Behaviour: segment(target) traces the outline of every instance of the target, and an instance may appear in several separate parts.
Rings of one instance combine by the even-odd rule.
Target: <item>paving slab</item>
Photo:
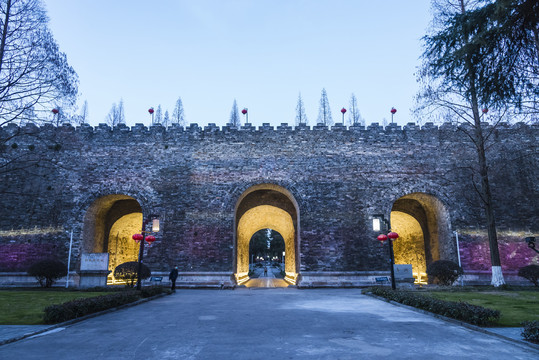
[[[264,290],[178,290],[175,294],[80,322],[13,343],[0,346],[0,359],[247,359],[525,359],[539,359],[539,350],[476,331],[363,295],[359,289],[321,289],[305,290],[285,288]]]

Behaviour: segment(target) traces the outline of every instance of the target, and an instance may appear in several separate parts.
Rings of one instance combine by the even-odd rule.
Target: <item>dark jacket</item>
[[[176,280],[178,276],[178,271],[177,269],[173,269],[170,273],[169,276],[169,280],[173,281],[177,281]]]

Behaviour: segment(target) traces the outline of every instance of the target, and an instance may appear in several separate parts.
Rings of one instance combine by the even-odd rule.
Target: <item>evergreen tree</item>
[[[170,123],[170,118],[168,110],[166,110],[164,114],[162,125],[166,127],[168,127]]]
[[[307,116],[305,110],[304,103],[301,96],[301,93],[299,93],[298,98],[298,100],[296,108],[296,125],[303,124],[307,124],[308,122]]]
[[[348,112],[349,116],[348,117],[350,126],[351,125],[364,125],[364,121],[361,116],[359,110],[357,102],[357,98],[353,92],[350,99]]]
[[[232,126],[236,128],[240,128],[241,124],[241,122],[237,104],[236,99],[234,99],[230,115],[229,122]]]
[[[330,107],[327,95],[325,88],[322,89],[322,90],[319,108],[319,113],[318,117],[317,122],[325,125],[328,126],[332,125],[333,123]]]
[[[153,124],[162,124],[163,120],[163,117],[161,105],[159,104],[155,112],[155,115]]]
[[[176,102],[172,115],[172,117],[171,122],[177,124],[181,126],[185,126],[185,120],[184,109],[182,101],[180,97],[179,97]]]

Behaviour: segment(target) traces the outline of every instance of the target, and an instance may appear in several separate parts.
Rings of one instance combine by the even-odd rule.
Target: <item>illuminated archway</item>
[[[235,276],[238,284],[242,284],[249,280],[249,243],[253,234],[262,229],[270,228],[280,233],[284,240],[285,246],[285,280],[291,284],[296,284],[299,266],[297,256],[298,243],[297,230],[299,226],[297,204],[290,193],[277,185],[269,184],[261,184],[248,189],[239,199],[236,207]]]
[[[132,239],[132,235],[140,231],[142,224],[142,210],[140,204],[134,198],[124,195],[116,194],[102,197],[96,200],[91,204],[86,213],[84,218],[83,239],[83,253],[109,253],[109,261],[108,270],[113,272],[116,266],[124,262],[131,261],[136,261],[138,257],[138,246]]]
[[[449,216],[442,202],[435,197],[424,193],[413,193],[401,197],[394,203],[391,214],[391,229],[399,234],[399,238],[394,244],[395,264],[412,264],[414,276],[417,282],[427,282],[426,267],[431,263],[439,259],[454,260],[456,252],[451,236]]]

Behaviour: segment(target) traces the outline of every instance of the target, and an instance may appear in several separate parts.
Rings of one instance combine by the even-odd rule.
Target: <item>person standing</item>
[[[176,281],[178,276],[178,268],[176,265],[172,270],[169,275],[169,279],[171,282],[171,288],[172,292],[175,292]]]

